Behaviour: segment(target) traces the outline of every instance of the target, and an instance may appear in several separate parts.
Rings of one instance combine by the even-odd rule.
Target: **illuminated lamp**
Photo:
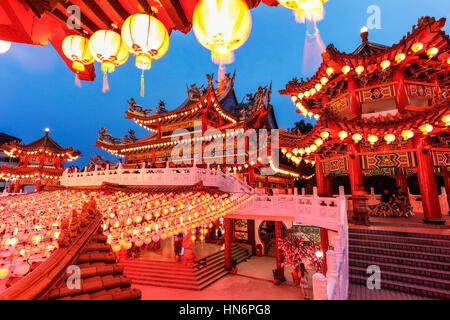
[[[5,279],[9,274],[9,270],[6,266],[2,266],[0,269],[0,280]]]
[[[284,148],[281,150],[283,154],[284,154],[288,151]]]
[[[305,153],[305,150],[302,148],[299,149],[299,154],[302,155]]]
[[[325,140],[329,137],[329,132],[325,131],[324,131],[320,133],[320,137]]]
[[[0,54],[6,53],[8,50],[9,52],[9,50],[11,46],[11,42],[2,40],[0,40]]]
[[[354,133],[356,134],[353,134],[352,139],[357,143],[363,139],[361,138],[363,138],[361,134],[357,133]]]
[[[319,120],[320,116],[317,114],[314,115],[315,120]]]
[[[92,64],[95,60],[91,53],[89,49],[89,39],[82,36],[76,35],[69,35],[63,40],[62,45],[62,49],[64,54],[68,59],[72,61],[72,69],[76,70],[75,79],[76,84],[79,85],[80,81],[78,75],[79,72],[85,71],[85,65]]]
[[[422,133],[426,135],[431,132],[433,131],[433,126],[429,124],[425,124],[419,127],[419,128]]]
[[[385,135],[384,138],[384,139],[387,143],[388,144],[393,143],[391,142],[395,141],[396,138],[394,134],[390,133],[389,133]]]
[[[122,25],[121,34],[123,42],[128,51],[136,57],[136,67],[142,70],[141,81],[141,96],[144,96],[144,70],[147,70],[151,68],[151,61],[161,58],[166,53],[169,46],[169,34],[163,23],[156,18],[147,14],[140,14],[142,13],[129,16]]]
[[[328,67],[326,70],[327,75],[330,76],[334,73],[334,69],[332,67]]]
[[[326,77],[322,77],[320,80],[320,82],[323,84],[321,85],[325,85],[328,81],[328,78]]]
[[[344,66],[343,66],[341,70],[345,76],[349,71],[350,73],[351,67],[347,65],[346,65]]]
[[[341,140],[343,140],[348,137],[348,133],[344,130],[343,130],[339,132],[338,135]]]
[[[297,100],[297,96],[292,96],[291,99],[294,104]]]
[[[378,140],[378,137],[375,135],[369,135],[368,140],[371,145],[375,144]]]
[[[380,65],[382,69],[383,70],[387,70],[385,69],[389,68],[390,64],[390,61],[388,60],[383,60],[380,64]]]
[[[290,159],[292,155],[291,153],[287,153],[286,156],[289,160]]]
[[[315,140],[315,144],[318,146],[322,145],[323,144],[323,140],[319,138]]]
[[[416,53],[422,50],[424,46],[421,42],[417,42],[415,43],[411,46],[411,50],[415,53]]]
[[[407,56],[403,53],[398,53],[397,55],[396,53],[395,60],[397,63],[398,64],[402,62],[406,57]]]
[[[310,146],[311,151],[314,152],[317,150],[317,146],[314,144]]]
[[[311,88],[313,89],[310,89],[310,94],[311,96],[315,94],[317,92],[315,88]]]
[[[200,43],[205,47],[211,51],[212,60],[217,64],[230,63],[233,61],[233,51],[245,43],[251,28],[251,16],[249,10],[245,1],[239,0],[230,0],[226,1],[212,0],[200,0],[197,4],[194,10],[192,24],[195,35]]]
[[[89,48],[92,55],[97,61],[101,63],[101,69],[104,73],[103,82],[103,93],[110,89],[109,88],[107,80],[107,73],[111,73],[114,72],[116,66],[124,64],[128,58],[129,53],[122,40],[119,33],[109,30],[99,30],[92,35],[89,41]]]
[[[360,65],[355,68],[355,72],[359,75],[364,71],[364,67],[361,65]]]
[[[302,93],[300,93],[297,95],[299,99],[302,99],[304,96],[304,94]]]
[[[298,153],[298,149],[294,148],[293,151],[294,155],[297,155]]]
[[[304,95],[307,99],[310,95],[310,92],[309,91],[305,91],[304,94]]]
[[[299,23],[303,23],[307,20],[312,21],[318,21],[323,19],[323,4],[328,0],[277,0],[281,5],[294,11],[296,21]]]
[[[442,120],[445,124],[445,126],[449,126],[450,124],[450,114],[446,114],[448,115],[444,115],[442,118]]]
[[[433,47],[429,49],[428,48],[427,53],[428,57],[431,59],[438,54],[439,50],[438,48],[434,47]]]
[[[13,271],[15,275],[22,276],[28,273],[30,269],[30,265],[27,263],[22,263],[15,266],[14,271]]]
[[[315,254],[317,258],[322,258],[323,256],[323,252],[321,251],[317,251]]]
[[[306,147],[305,150],[305,151],[308,156],[311,152],[311,151],[310,147]]]

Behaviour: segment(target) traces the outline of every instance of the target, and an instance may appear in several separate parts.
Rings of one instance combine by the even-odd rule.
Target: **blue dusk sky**
[[[0,131],[20,138],[27,144],[43,135],[46,127],[50,128],[50,135],[62,146],[72,146],[82,152],[84,156],[72,164],[84,166],[95,151],[110,160],[112,156],[93,146],[100,127],[106,127],[115,137],[121,137],[131,128],[135,129],[137,137],[144,137],[149,132],[124,117],[128,99],[133,96],[139,104],[148,108],[153,107],[162,99],[170,111],[186,99],[186,84],[196,83],[200,85],[206,82],[205,74],[214,72],[216,78],[218,66],[211,62],[210,52],[199,44],[192,30],[187,35],[175,30],[171,35],[169,48],[164,57],[152,63],[152,69],[145,73],[145,98],[140,97],[140,71],[135,66],[133,56],[108,77],[110,89],[106,94],[102,94],[102,75],[96,61],[97,79],[93,82],[82,82],[82,88],[74,86],[74,76],[51,45],[44,47],[13,43],[9,52],[0,56]],[[272,101],[280,128],[293,127],[294,123],[304,118],[296,112],[289,96],[283,96],[278,93],[292,77],[310,77],[315,71],[304,74],[302,69],[306,28],[305,24],[296,23],[293,12],[285,7],[269,7],[261,3],[257,8],[251,10],[252,30],[245,44],[235,52],[235,62],[227,66],[227,73],[236,69],[235,89],[239,102],[247,93],[255,92],[258,87],[272,82]],[[375,5],[380,8],[381,28],[369,30],[369,41],[389,45],[396,43],[408,32],[421,16],[450,17],[450,1],[438,0],[329,0],[325,5],[325,18],[317,24],[325,47],[332,42],[339,51],[352,52],[361,42],[359,31],[371,14],[367,13],[368,6]],[[318,53],[310,53],[311,65],[307,70],[316,70]],[[448,22],[444,30],[449,34]]]

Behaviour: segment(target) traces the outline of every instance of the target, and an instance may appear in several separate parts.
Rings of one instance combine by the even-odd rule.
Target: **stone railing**
[[[104,182],[122,185],[143,186],[181,186],[194,185],[200,182],[205,186],[218,188],[222,191],[232,193],[255,193],[254,189],[230,173],[225,173],[220,170],[213,170],[209,168],[187,167],[189,168],[172,168],[168,167],[162,168],[127,168],[121,167],[114,169],[98,170],[83,172],[76,172],[70,173],[66,169],[61,178],[61,185],[68,187],[88,187],[101,186]]]
[[[28,300],[43,299],[50,289],[57,284],[63,279],[68,267],[74,263],[79,255],[87,245],[92,236],[96,234],[101,223],[102,219],[102,214],[97,214],[92,220],[88,226],[84,228],[74,241],[67,247],[60,247],[45,261],[34,270],[9,288],[0,293],[0,300]]]

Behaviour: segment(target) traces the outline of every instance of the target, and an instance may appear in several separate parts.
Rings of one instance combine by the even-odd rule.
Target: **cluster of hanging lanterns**
[[[103,82],[103,92],[109,90],[107,79],[107,73],[113,73],[116,66],[120,66],[126,62],[130,53],[136,56],[136,66],[142,70],[141,81],[141,96],[144,96],[144,82],[143,71],[151,68],[151,60],[155,60],[161,58],[167,51],[169,44],[169,37],[168,32],[163,23],[154,17],[147,14],[135,14],[126,19],[122,27],[121,34],[112,30],[98,30],[88,39],[82,36],[72,35],[65,38],[62,45],[63,51],[67,58],[74,62],[72,66],[78,73],[85,70],[85,66],[94,62],[95,60],[101,63],[101,69],[104,73]]]

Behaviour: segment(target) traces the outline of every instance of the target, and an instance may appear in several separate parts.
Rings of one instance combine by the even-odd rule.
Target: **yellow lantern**
[[[319,138],[315,140],[315,144],[318,146],[322,145],[323,144],[323,140]]]
[[[324,85],[328,82],[328,78],[324,76],[324,78],[323,76],[320,80],[322,84],[323,85]]]
[[[394,141],[395,141],[396,137],[391,133],[389,133],[385,135],[384,138],[384,139],[387,143],[388,144],[389,144]]]
[[[226,1],[216,0],[200,0],[194,11],[192,24],[194,32],[199,42],[205,47],[211,51],[212,60],[217,64],[231,63],[233,60],[233,51],[243,45],[249,34],[251,27],[251,16],[249,10],[245,1],[239,0],[230,0]]]
[[[351,67],[347,65],[346,65],[344,66],[343,66],[341,70],[345,76],[349,71],[350,73]]]
[[[325,131],[324,131],[320,133],[321,138],[325,140],[329,137],[329,132]]]
[[[8,50],[9,52],[9,50],[11,46],[11,42],[2,40],[0,40],[0,54],[6,53]]]
[[[419,42],[414,43],[411,47],[411,50],[415,53],[416,53],[423,49],[424,46],[423,43]]]
[[[327,75],[330,76],[334,73],[334,69],[332,67],[328,67],[326,70]]]
[[[438,48],[434,47],[431,48],[427,50],[427,54],[429,57],[431,59],[438,54],[439,50]]]
[[[383,60],[380,65],[382,69],[382,70],[386,70],[390,65],[390,61],[388,60]]]
[[[169,34],[163,23],[156,18],[147,14],[134,14],[125,20],[122,26],[121,33],[124,44],[130,53],[136,56],[136,66],[142,70],[141,81],[141,96],[144,96],[144,78],[143,71],[151,68],[151,61],[161,58],[166,53],[169,46]]]
[[[403,130],[401,134],[405,141],[406,140],[407,140],[413,137],[414,135],[413,131],[409,130]]]
[[[347,139],[348,133],[344,130],[343,130],[339,132],[338,135],[341,140],[344,140],[346,137]]]
[[[433,126],[429,124],[425,124],[419,127],[419,128],[422,132],[422,133],[426,135],[431,132],[433,131]]]
[[[354,135],[353,133],[352,139],[357,143],[362,140],[362,135],[359,133],[355,133]]]
[[[450,124],[450,114],[448,114],[444,116],[443,115],[442,120],[445,124],[445,126],[449,126]]]
[[[369,135],[368,140],[371,145],[375,144],[378,140],[378,137],[375,135]]]
[[[361,65],[360,65],[355,68],[355,72],[359,75],[364,71],[364,67]]]
[[[406,57],[407,56],[403,53],[398,53],[397,55],[396,53],[395,60],[397,63],[397,64],[402,62]]]
[[[62,47],[64,54],[68,59],[72,61],[72,68],[76,70],[75,81],[76,85],[80,86],[80,81],[78,75],[79,72],[85,71],[85,65],[93,63],[95,59],[91,54],[89,50],[89,40],[84,37],[76,35],[70,35],[65,38],[62,43]]]
[[[115,71],[115,66],[121,65],[127,61],[129,53],[122,40],[120,35],[116,32],[109,30],[99,30],[92,35],[89,41],[89,48],[92,55],[97,61],[101,63],[101,69],[104,73],[103,82],[103,92],[109,90],[107,79],[107,72],[111,73]]]
[[[322,20],[324,15],[323,10],[323,4],[328,0],[278,0],[279,3],[285,7],[294,10],[295,18],[298,23],[303,23],[307,20],[312,21],[317,21]]]

